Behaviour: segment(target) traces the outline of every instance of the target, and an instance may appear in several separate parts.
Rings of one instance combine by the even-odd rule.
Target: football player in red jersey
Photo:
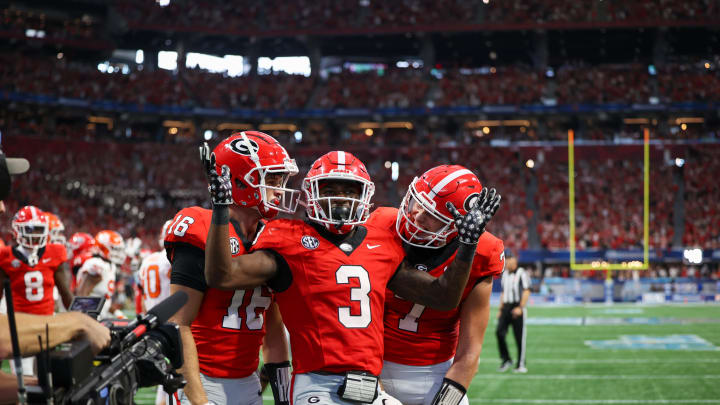
[[[479,239],[468,282],[463,292],[460,307],[447,311],[438,311],[404,299],[387,290],[385,306],[385,352],[381,381],[387,392],[406,405],[450,405],[467,404],[466,390],[476,372],[488,321],[493,277],[501,274],[504,267],[504,247],[502,241],[489,232],[484,232]],[[435,277],[443,273],[457,252],[459,244],[451,213],[445,208],[447,202],[452,202],[462,214],[466,213],[483,188],[479,180],[470,170],[458,165],[441,165],[427,171],[411,183],[399,209],[379,208],[373,214],[383,217],[386,223],[393,225],[406,247],[406,260],[419,269]]]
[[[115,292],[116,275],[125,260],[124,239],[118,232],[110,230],[102,230],[95,235],[95,241],[97,248],[97,254],[85,261],[77,272],[77,285],[76,295],[81,296],[105,297],[105,302],[98,318],[109,318],[115,316],[111,313],[112,299]]]
[[[208,287],[204,273],[206,240],[212,212],[199,206],[182,209],[174,218],[165,235],[165,244],[172,267],[171,276],[171,293],[181,290],[189,295],[188,303],[171,319],[180,326],[185,363],[181,371],[188,382],[180,396],[182,403],[204,404],[210,401],[219,404],[262,404],[261,387],[256,371],[259,363],[259,352],[264,336],[268,347],[263,353],[265,363],[277,365],[288,361],[287,341],[281,319],[273,303],[272,291],[259,284],[247,289],[218,289]],[[289,177],[297,173],[297,167],[284,148],[272,137],[261,132],[247,131],[227,137],[211,153],[206,144],[202,154],[232,169],[232,196],[228,193],[232,229],[225,237],[223,243],[228,246],[233,256],[245,255],[263,224],[263,218],[272,218],[280,212],[294,212],[297,202],[297,191],[285,188]],[[289,363],[280,370],[289,376]]]
[[[73,297],[62,272],[61,265],[66,261],[67,253],[64,245],[49,243],[49,228],[48,219],[44,212],[33,206],[24,206],[16,213],[12,221],[13,232],[17,245],[13,247],[7,246],[0,248],[0,284],[6,277],[10,280],[15,311],[39,315],[50,315],[54,313],[54,306],[53,289],[56,284],[60,286],[64,303],[68,308]],[[22,370],[32,373],[32,357]],[[4,291],[0,291],[1,298]]]
[[[94,256],[99,255],[99,248],[94,238],[91,234],[83,232],[77,232],[72,235],[68,241],[68,254],[72,276],[71,283],[71,288],[74,292],[77,287],[77,282],[76,277],[79,270],[86,261]]]
[[[294,375],[291,398],[296,405],[360,402],[365,403],[382,402],[377,379],[382,367],[383,339],[383,314],[386,288],[423,305],[446,310],[456,307],[468,277],[478,239],[499,205],[499,196],[484,189],[467,214],[462,217],[450,203],[448,208],[454,215],[460,242],[456,257],[442,276],[434,277],[415,268],[404,260],[404,251],[393,227],[386,226],[369,214],[374,185],[362,162],[349,153],[336,150],[316,159],[301,185],[306,199],[308,222],[282,219],[269,222],[257,239],[252,254],[234,257],[223,242],[229,235],[227,196],[233,191],[228,168],[207,166],[214,206],[207,242],[205,272],[209,283],[220,288],[247,288],[265,283],[274,290],[285,323],[290,333]]]

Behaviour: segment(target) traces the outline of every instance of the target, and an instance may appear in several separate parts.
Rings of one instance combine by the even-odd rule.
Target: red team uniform
[[[364,370],[378,376],[382,368],[383,334],[382,316],[385,303],[385,287],[404,258],[404,252],[393,234],[377,226],[371,216],[364,226],[360,225],[352,238],[338,242],[343,236],[332,234],[319,225],[296,220],[272,220],[260,234],[252,250],[267,250],[273,252],[281,266],[276,276],[267,283],[274,291],[284,322],[290,334],[293,368],[295,374],[317,371],[330,372],[343,372],[349,370]]]
[[[462,303],[482,278],[500,276],[504,268],[504,247],[502,241],[487,231],[480,236],[470,275],[458,307],[449,311],[439,311],[404,300],[387,289],[384,324],[385,328],[385,352],[384,359],[396,363],[420,366],[436,364],[453,358],[458,340],[459,318]],[[456,241],[450,243],[440,250],[424,249],[424,255],[409,254],[406,259],[418,268],[438,278],[454,260],[457,245]],[[394,226],[397,218],[397,208],[378,208],[373,215],[381,216],[388,225]],[[413,253],[421,251],[421,248],[414,248]]]
[[[54,302],[53,291],[55,284],[54,276],[59,266],[67,260],[66,246],[50,243],[38,251],[38,263],[34,266],[29,265],[26,256],[15,247],[3,246],[0,250],[0,268],[10,280],[13,295],[14,311],[41,315],[50,315],[54,313]]]
[[[71,290],[75,292],[77,285],[77,279],[76,277],[79,270],[87,260],[100,253],[94,237],[88,233],[78,232],[71,236],[68,242],[68,247],[70,248],[69,257],[72,277],[71,282]]]
[[[259,359],[258,355],[265,332],[264,313],[271,304],[273,299],[270,290],[263,286],[253,289],[228,291],[211,288],[204,284],[204,255],[206,240],[212,212],[200,207],[190,207],[182,210],[174,217],[165,237],[165,244],[169,260],[173,264],[173,257],[177,249],[194,250],[198,259],[197,274],[191,275],[179,273],[173,265],[172,284],[179,284],[204,291],[204,297],[196,318],[191,325],[191,331],[197,347],[198,359],[200,372],[207,376],[219,378],[244,378],[258,370]],[[230,244],[233,257],[245,254],[250,244],[230,226]],[[196,284],[198,279],[203,280],[200,285]]]

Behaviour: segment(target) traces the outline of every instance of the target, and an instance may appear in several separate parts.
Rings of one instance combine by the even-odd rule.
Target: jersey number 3
[[[349,284],[350,278],[356,278],[359,282],[359,287],[350,288],[350,300],[360,302],[360,314],[356,315],[351,314],[351,306],[338,307],[338,317],[341,324],[348,328],[366,328],[370,323],[372,319],[369,293],[371,290],[371,286],[368,271],[361,266],[355,265],[344,265],[339,267],[336,273],[336,280],[337,284]]]

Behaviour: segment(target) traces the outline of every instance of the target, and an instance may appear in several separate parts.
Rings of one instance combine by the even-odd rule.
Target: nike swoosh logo
[[[49,258],[45,259],[43,259],[42,262],[45,263],[49,262],[52,260]]]
[[[374,249],[381,246],[380,244],[376,245],[374,245],[366,244],[367,248],[370,250]]]

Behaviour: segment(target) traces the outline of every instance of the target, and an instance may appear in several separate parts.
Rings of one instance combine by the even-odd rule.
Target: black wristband
[[[472,261],[476,252],[477,244],[473,244],[459,243],[456,255],[456,260],[468,262]]]
[[[211,220],[213,224],[222,225],[227,225],[229,222],[229,209],[227,205],[214,205],[213,207]]]
[[[265,374],[272,390],[274,400],[276,405],[289,405],[290,403],[289,395],[291,379],[290,376],[290,362],[288,361],[278,363],[265,363],[262,368],[261,374]]]

